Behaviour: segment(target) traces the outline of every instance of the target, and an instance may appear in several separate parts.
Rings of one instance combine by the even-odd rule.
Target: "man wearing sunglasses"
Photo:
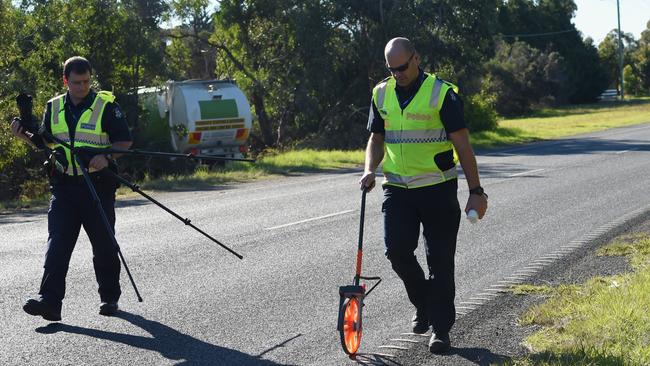
[[[390,40],[385,47],[386,66],[391,74],[374,88],[369,116],[368,128],[371,133],[366,151],[365,170],[360,182],[362,188],[372,189],[375,184],[375,171],[382,160],[384,177],[383,190],[384,235],[387,255],[392,267],[404,283],[408,297],[417,310],[412,322],[412,332],[423,334],[432,326],[433,332],[429,345],[430,351],[437,354],[447,352],[451,346],[449,332],[455,321],[455,306],[454,258],[461,211],[457,197],[457,161],[461,163],[470,193],[464,212],[475,209],[481,219],[487,210],[487,196],[481,187],[476,161],[469,139],[469,133],[463,117],[463,105],[456,86],[421,70],[419,55],[410,41],[401,37]],[[420,234],[422,224],[429,273],[426,277],[414,254]]]

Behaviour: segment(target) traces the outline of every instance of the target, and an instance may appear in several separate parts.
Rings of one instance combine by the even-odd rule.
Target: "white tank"
[[[241,90],[232,81],[214,80],[192,80],[179,82],[175,81],[168,81],[165,88],[144,88],[140,90],[145,106],[149,112],[149,119],[151,124],[147,129],[163,122],[156,117],[167,120],[171,145],[174,150],[181,153],[187,153],[191,152],[209,155],[240,157],[247,147],[247,142],[252,124],[252,117],[249,103]],[[153,115],[152,111],[157,106],[158,115]]]

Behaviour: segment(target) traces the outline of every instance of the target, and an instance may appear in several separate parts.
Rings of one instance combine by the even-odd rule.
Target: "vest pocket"
[[[440,171],[447,171],[455,166],[453,155],[453,149],[436,154],[434,157],[434,161]]]

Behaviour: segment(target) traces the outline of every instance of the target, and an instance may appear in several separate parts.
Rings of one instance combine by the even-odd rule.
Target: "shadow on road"
[[[120,311],[115,317],[123,319],[151,334],[151,337],[146,337],[100,330],[58,323],[52,323],[36,329],[36,333],[47,334],[62,332],[79,334],[120,343],[133,347],[157,352],[167,359],[182,361],[177,364],[186,366],[195,365],[285,365],[262,359],[262,355],[276,348],[281,347],[288,342],[300,336],[298,335],[264,352],[257,356],[253,356],[242,352],[208,343],[182,333],[168,326],[128,312]]]
[[[469,361],[481,366],[500,365],[505,364],[506,361],[511,361],[510,357],[505,356],[494,353],[488,349],[484,348],[476,348],[472,347],[464,348],[453,347],[447,355],[457,355]]]
[[[650,144],[648,141],[639,139],[607,139],[605,135],[604,137],[586,137],[564,138],[553,140],[547,140],[529,144],[517,145],[481,151],[480,155],[487,156],[510,156],[514,155],[521,156],[567,155],[580,154],[593,154],[612,153],[622,151],[650,151]]]

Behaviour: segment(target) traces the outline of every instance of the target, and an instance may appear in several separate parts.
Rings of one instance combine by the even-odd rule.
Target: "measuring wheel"
[[[345,352],[350,358],[354,358],[359,348],[362,335],[362,312],[364,299],[382,280],[378,277],[365,277],[361,275],[362,254],[363,232],[366,190],[364,189],[362,196],[360,222],[359,237],[356,266],[356,270],[353,284],[339,287],[339,292],[340,298],[339,305],[338,324],[337,329],[339,332],[341,344]],[[365,284],[360,285],[360,279],[378,281],[366,292]]]
[[[342,347],[347,354],[351,356],[355,355],[360,345],[362,334],[362,318],[363,296],[363,292],[354,291],[356,293],[341,293],[341,304],[339,314],[339,324],[338,328]],[[340,289],[347,289],[352,287],[364,290],[359,286],[345,286]]]

